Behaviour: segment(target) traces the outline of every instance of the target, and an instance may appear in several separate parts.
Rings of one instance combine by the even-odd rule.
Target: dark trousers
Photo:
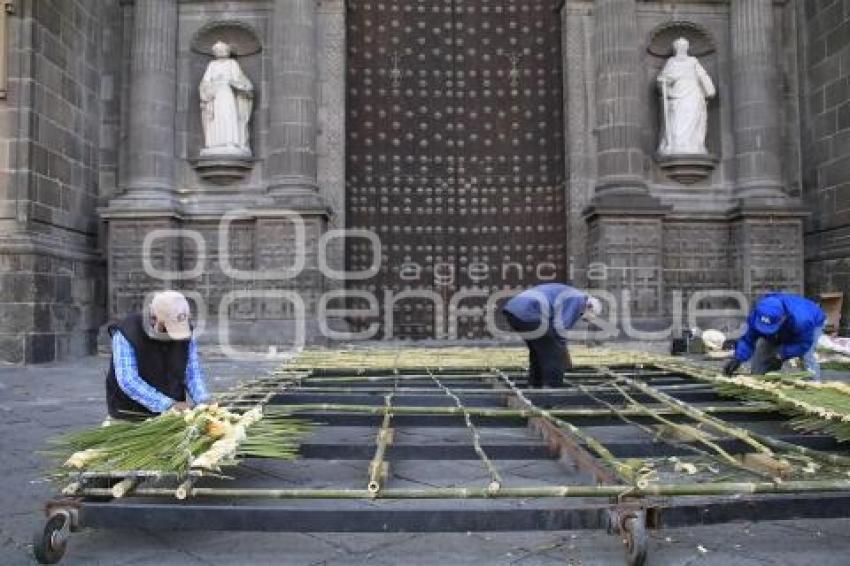
[[[544,387],[563,387],[563,379],[567,366],[567,353],[566,342],[551,326],[546,334],[538,338],[524,339],[529,350],[529,374],[528,379],[530,387],[539,388]],[[531,332],[539,328],[539,323],[528,323],[520,320],[510,313],[505,312],[506,319],[513,330],[519,332]]]

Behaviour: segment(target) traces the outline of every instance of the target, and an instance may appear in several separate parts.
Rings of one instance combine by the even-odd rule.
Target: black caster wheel
[[[623,531],[626,556],[626,561],[629,566],[642,566],[646,563],[648,539],[644,512],[641,512],[635,515],[631,515],[623,520]]]
[[[34,535],[33,544],[34,555],[37,561],[41,564],[57,564],[62,558],[66,550],[70,528],[70,517],[64,513],[56,513],[47,520],[43,528],[36,531]]]

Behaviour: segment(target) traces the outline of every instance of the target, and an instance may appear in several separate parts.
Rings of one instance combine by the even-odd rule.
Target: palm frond
[[[240,414],[213,405],[203,406],[181,412],[169,412],[138,422],[120,422],[67,434],[51,441],[50,454],[62,463],[57,475],[66,476],[69,470],[94,472],[143,471],[185,475],[193,467],[202,467],[215,472],[220,465],[239,462],[236,458],[259,457],[290,459],[296,457],[300,440],[310,431],[311,424],[282,413],[264,416],[259,406]]]

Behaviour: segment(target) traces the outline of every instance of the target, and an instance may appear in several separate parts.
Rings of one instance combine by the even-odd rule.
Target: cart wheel
[[[626,559],[628,566],[643,566],[646,560],[648,540],[644,514],[641,512],[636,515],[630,516],[623,521],[625,539]]]
[[[38,529],[35,533],[33,542],[34,546],[34,554],[37,561],[41,564],[55,564],[59,562],[63,556],[67,547],[69,528],[68,521],[70,520],[67,514],[63,513],[56,513],[49,518],[42,529]]]

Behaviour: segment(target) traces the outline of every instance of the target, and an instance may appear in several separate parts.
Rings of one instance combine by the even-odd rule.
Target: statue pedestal
[[[226,184],[237,181],[245,177],[252,168],[254,161],[250,154],[244,155],[210,154],[205,156],[203,151],[201,156],[192,163],[194,167],[202,178],[208,181],[218,184]]]
[[[669,177],[680,183],[688,185],[702,180],[708,177],[714,169],[718,161],[716,156],[709,154],[669,154],[667,155],[657,155],[657,161],[659,165]]]

